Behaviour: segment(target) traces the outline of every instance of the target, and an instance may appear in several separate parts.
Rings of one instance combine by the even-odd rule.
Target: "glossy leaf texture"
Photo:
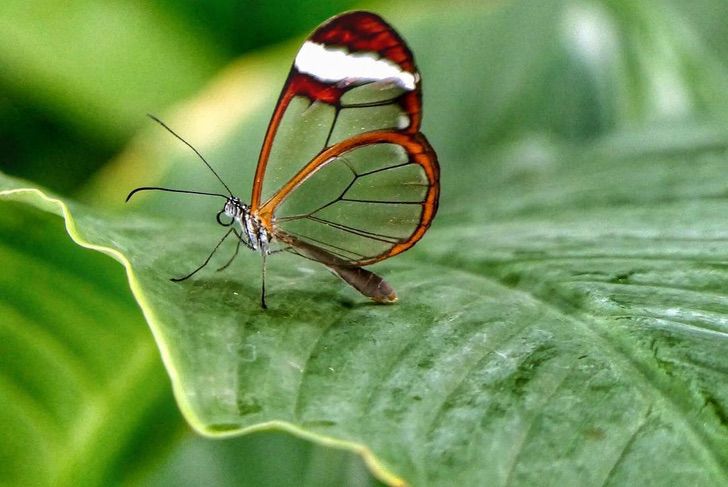
[[[398,289],[400,303],[385,307],[367,304],[315,263],[285,255],[269,259],[269,311],[258,308],[259,259],[245,254],[226,273],[213,272],[234,250],[226,246],[210,270],[181,285],[167,281],[199,265],[221,234],[213,222],[216,206],[197,201],[150,197],[145,208],[156,216],[104,213],[68,202],[83,239],[118,251],[128,258],[137,298],[156,337],[184,415],[197,430],[213,437],[274,428],[361,453],[377,477],[393,485],[618,485],[631,484],[716,485],[728,480],[728,342],[726,288],[728,276],[725,109],[728,99],[721,86],[727,72],[719,52],[704,40],[702,25],[722,28],[698,13],[688,17],[676,3],[624,2],[508,2],[488,7],[452,7],[446,16],[436,9],[400,30],[415,51],[424,81],[424,129],[440,156],[444,183],[439,216],[425,238],[413,250],[375,267]],[[272,82],[268,102],[202,148],[241,195],[247,195],[259,144],[280,84]],[[157,160],[171,169],[167,185],[215,188],[194,159],[170,150],[166,158],[145,157],[135,150],[109,175],[106,186],[147,182],[140,161]],[[227,73],[226,84],[246,77],[242,71]],[[292,54],[279,62],[281,83]],[[26,186],[6,179],[5,187]]]

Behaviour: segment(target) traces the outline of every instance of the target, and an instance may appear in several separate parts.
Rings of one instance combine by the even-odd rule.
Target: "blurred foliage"
[[[0,413],[0,435],[3,439],[0,455],[0,485],[17,485],[101,485],[105,479],[128,475],[145,465],[149,457],[159,456],[159,446],[172,444],[182,430],[177,414],[169,414],[174,406],[167,380],[160,366],[157,351],[123,277],[116,266],[104,256],[80,248],[66,238],[62,223],[57,217],[16,204],[4,203],[0,211],[0,258],[4,265],[0,277],[0,316],[0,368],[3,372],[0,390],[4,406]]]
[[[0,116],[0,147],[4,148],[0,170],[36,181],[68,195],[124,145],[133,132],[146,122],[145,112],[159,113],[201,88],[214,73],[234,58],[248,51],[307,32],[322,20],[353,5],[351,0],[331,0],[313,3],[216,0],[202,3],[190,0],[164,2],[75,0],[60,3],[53,0],[6,0],[0,8]]]
[[[390,419],[411,411],[399,398],[414,393],[422,409],[419,370],[460,371],[448,361],[469,359],[459,339],[500,305],[517,326],[516,311],[549,304],[532,321],[557,337],[534,332],[514,340],[542,347],[514,368],[490,364],[503,378],[465,381],[460,394],[444,403],[461,432],[490,428],[494,451],[474,461],[502,483],[551,478],[574,484],[600,485],[603,479],[655,481],[663,473],[680,485],[707,485],[728,476],[726,467],[725,324],[724,179],[728,101],[728,29],[722,0],[515,0],[498,2],[391,4],[380,9],[412,45],[425,80],[425,130],[443,161],[443,210],[425,242],[386,269],[423,310],[428,301],[471,310],[487,294],[495,298],[446,333],[442,353],[376,387]],[[8,2],[0,8],[0,141],[4,150],[0,168],[68,194],[77,190],[101,167],[86,193],[111,206],[132,186],[157,182],[199,188],[214,185],[197,161],[156,126],[125,144],[146,121],[142,114],[174,111],[173,125],[201,149],[240,191],[250,178],[265,125],[297,44],[259,51],[264,44],[304,33],[321,20],[352,4],[319,2],[313,7],[298,3],[166,2],[152,6],[139,2]],[[31,464],[41,457],[65,479],[140,485],[298,485],[303,477],[311,484],[371,484],[359,458],[272,432],[216,442],[190,435],[181,423],[157,360],[126,402],[112,402],[114,416],[102,417],[112,429],[80,436],[84,450],[65,449],[77,430],[44,431],[55,422],[35,400],[57,414],[59,397],[75,396],[61,408],[59,421],[105,402],[115,367],[134,357],[124,350],[150,350],[151,338],[114,264],[69,244],[59,222],[16,203],[1,203],[0,253],[9,270],[0,282],[4,312],[0,394],[14,399],[0,418],[0,429],[22,422],[23,432],[0,449],[0,476],[46,475]],[[396,465],[411,478],[467,484],[483,472],[468,463],[474,442],[448,444],[447,429],[435,446],[450,445]],[[77,390],[51,367],[27,369],[25,359],[76,338],[98,366],[77,363],[71,374],[93,369],[95,388]],[[215,210],[202,201],[148,198],[145,208],[207,222]],[[124,313],[119,323],[98,317],[102,305],[69,314],[69,305],[112,289]],[[197,233],[188,232],[178,242],[180,255],[168,251],[149,267],[175,268],[205,251]],[[546,387],[568,369],[569,357],[579,357],[585,380],[544,400]],[[309,405],[348,404],[355,395],[324,381],[323,393],[309,399]],[[319,271],[315,288],[335,300],[313,308],[313,316],[349,301]],[[308,291],[281,267],[275,268],[281,294],[302,290],[296,299],[311,301]],[[99,322],[114,364],[104,363],[97,336],[68,335],[63,329],[95,329]],[[370,437],[390,461],[401,453],[396,434]],[[66,301],[54,294],[68,277],[90,281]],[[255,268],[251,258],[244,272],[228,278],[253,294]],[[633,434],[622,458],[607,472],[615,448],[614,438]],[[81,452],[111,441],[117,447],[89,464]],[[154,232],[142,227],[138,244],[155,249]],[[153,221],[179,238],[179,220]],[[263,54],[230,65],[231,59],[249,48]],[[237,313],[209,296],[209,311]],[[321,354],[319,368],[348,356]],[[479,387],[492,379],[494,403]],[[251,91],[232,91],[259,75]],[[555,470],[550,451],[569,466]],[[535,377],[544,394],[528,393]],[[188,291],[200,299],[206,290],[193,286]],[[586,415],[589,422],[600,426],[580,429]],[[29,278],[43,286],[22,288]]]
[[[319,0],[315,2],[300,2],[288,0],[274,2],[218,0],[202,3],[196,0],[163,0],[168,10],[183,18],[185,22],[204,31],[206,36],[210,37],[221,52],[227,53],[232,57],[263,46],[306,33],[327,18],[351,8],[356,4],[353,0]]]

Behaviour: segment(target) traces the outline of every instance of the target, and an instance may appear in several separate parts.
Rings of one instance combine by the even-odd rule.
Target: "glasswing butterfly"
[[[272,252],[284,250],[321,263],[361,293],[380,304],[397,301],[395,290],[379,276],[362,268],[408,250],[425,234],[437,211],[439,191],[439,167],[435,153],[420,129],[422,115],[421,80],[411,52],[399,34],[378,15],[362,10],[339,15],[320,25],[306,40],[296,56],[266,132],[255,173],[250,204],[242,203],[199,152],[157,118],[150,116],[194,151],[226,189],[228,195],[158,187],[140,187],[129,193],[127,201],[138,191],[155,190],[216,196],[226,199],[216,221],[229,229],[203,263],[188,275],[172,281],[185,280],[204,267],[225,239],[234,234],[238,240],[235,254],[219,271],[230,265],[242,245],[262,255],[262,282],[261,305],[265,308],[265,259]]]

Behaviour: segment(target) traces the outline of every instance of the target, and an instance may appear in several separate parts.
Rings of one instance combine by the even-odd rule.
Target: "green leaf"
[[[87,0],[74,0],[61,4],[51,1],[35,2],[31,8],[26,2],[9,0],[3,3],[0,18],[0,61],[4,67],[0,74],[0,86],[16,98],[31,102],[72,128],[67,136],[72,136],[74,131],[111,145],[120,144],[143,120],[143,114],[163,108],[198,89],[211,74],[222,65],[225,58],[208,39],[175,18],[174,12],[141,2],[95,2]]]
[[[0,259],[4,264],[0,281],[0,396],[4,406],[0,414],[0,485],[173,485],[177,486],[340,485],[368,485],[372,483],[360,458],[278,434],[260,433],[246,438],[215,441],[186,434],[153,340],[125,281],[122,268],[106,257],[73,244],[57,215],[65,206],[31,190],[33,206],[11,200],[28,198],[28,190],[10,191],[4,178],[3,196],[0,200]],[[71,234],[76,238],[72,220],[67,220]]]
[[[441,156],[444,187],[441,212],[424,241],[408,253],[376,267],[398,290],[402,302],[386,307],[368,304],[314,263],[285,255],[270,259],[269,311],[259,309],[259,259],[246,254],[224,273],[213,272],[234,249],[225,246],[210,267],[189,281],[176,285],[167,278],[187,273],[202,261],[222,233],[212,222],[217,208],[202,201],[159,198],[147,205],[160,215],[110,214],[68,202],[78,239],[104,248],[129,267],[131,287],[154,332],[183,414],[198,431],[214,437],[274,428],[360,453],[378,477],[392,484],[435,485],[579,485],[634,484],[718,485],[728,480],[728,329],[726,226],[728,203],[724,177],[728,136],[720,119],[726,96],[715,88],[724,74],[722,66],[704,62],[684,39],[695,39],[677,11],[639,7],[653,2],[511,2],[496,10],[452,9],[447,17],[432,15],[402,29],[416,51],[426,85],[426,132]],[[249,179],[270,107],[246,114],[245,123],[228,123],[211,158],[238,183]],[[585,26],[597,26],[618,41],[603,52],[608,62],[586,56],[571,36]],[[173,171],[172,184],[204,190],[203,169],[176,171],[183,155],[147,159],[137,153],[138,160],[158,162]],[[28,203],[43,206],[42,196],[27,192]],[[671,90],[654,89],[667,78]],[[9,180],[0,180],[7,188],[23,186]],[[573,95],[583,101],[564,108]],[[122,193],[118,179],[108,185]]]
[[[207,485],[236,487],[268,485],[272,486],[333,487],[345,485],[362,487],[380,485],[371,476],[360,458],[348,452],[314,445],[286,434],[277,432],[261,432],[241,437],[219,440],[190,435],[180,443],[171,457],[162,467],[140,479],[139,485],[162,487],[192,487]]]
[[[477,223],[474,210],[432,230],[425,245],[380,269],[397,287],[403,301],[388,307],[366,304],[312,263],[285,257],[272,261],[268,312],[259,309],[257,267],[254,256],[244,256],[231,273],[203,275],[184,284],[170,283],[167,277],[188,271],[208,250],[213,227],[131,215],[104,215],[69,202],[81,240],[114,249],[130,260],[132,286],[159,343],[182,410],[195,428],[211,436],[278,427],[329,445],[345,447],[363,454],[377,475],[395,484],[398,477],[414,484],[472,483],[484,478],[499,483],[602,483],[669,479],[679,485],[718,483],[726,478],[726,409],[728,334],[725,324],[725,233],[721,225],[728,203],[718,182],[725,161],[713,147],[693,146],[689,155],[668,145],[656,157],[648,152],[615,159],[613,146],[574,156],[552,147],[555,158],[525,173],[506,158],[500,172],[512,171],[509,185],[487,187],[492,193],[482,204],[494,203],[489,223]],[[44,205],[37,193],[18,192],[34,205]],[[510,191],[523,195],[520,201],[506,197]]]

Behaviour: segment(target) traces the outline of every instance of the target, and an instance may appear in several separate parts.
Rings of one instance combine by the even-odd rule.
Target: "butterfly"
[[[324,265],[363,295],[381,304],[397,301],[397,293],[383,278],[363,267],[387,259],[412,247],[427,231],[437,211],[439,194],[439,167],[436,154],[420,130],[422,115],[421,79],[410,50],[398,33],[378,15],[364,11],[354,11],[335,16],[322,24],[306,39],[295,58],[266,132],[255,173],[250,204],[241,201],[196,149],[156,117],[149,116],[193,150],[226,189],[226,194],[157,187],[139,187],[128,194],[127,201],[138,191],[154,190],[214,196],[225,198],[224,206],[217,214],[217,223],[229,229],[203,263],[190,273],[173,281],[186,280],[207,265],[215,252],[229,236],[235,235],[237,243],[234,256],[218,270],[226,268],[238,254],[241,245],[262,255],[261,307],[266,308],[265,273],[267,256],[278,251],[288,251]]]

